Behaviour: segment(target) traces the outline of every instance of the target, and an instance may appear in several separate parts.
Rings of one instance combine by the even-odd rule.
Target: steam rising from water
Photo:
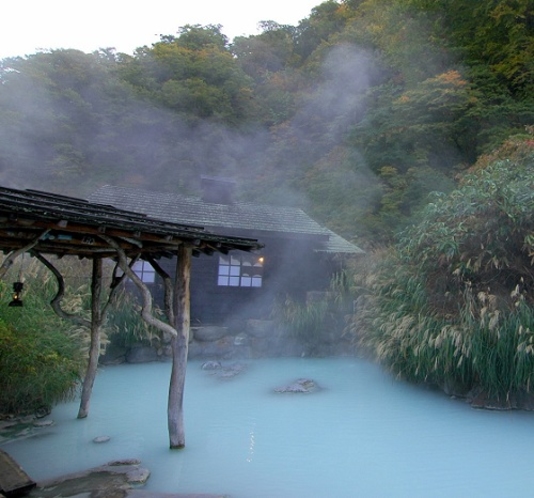
[[[158,190],[172,190],[189,193],[197,188],[200,173],[236,178],[243,192],[253,189],[255,197],[269,191],[264,184],[271,184],[285,196],[284,203],[305,205],[302,191],[297,195],[287,180],[297,171],[305,171],[336,145],[342,145],[348,127],[361,120],[364,113],[363,96],[374,76],[370,56],[349,44],[334,48],[324,60],[320,85],[304,99],[292,120],[272,134],[265,128],[247,125],[246,131],[205,120],[186,122],[176,114],[141,101],[122,83],[112,77],[102,64],[95,61],[94,56],[73,50],[33,56],[33,71],[9,74],[0,91],[0,108],[9,113],[9,126],[0,128],[0,185],[18,188],[36,188],[85,197],[100,184],[139,185]],[[268,171],[280,172],[265,180],[262,175],[266,167]],[[54,63],[56,70],[38,66]]]

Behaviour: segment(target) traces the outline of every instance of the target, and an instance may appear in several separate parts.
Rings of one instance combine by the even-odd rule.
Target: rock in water
[[[209,371],[216,370],[220,369],[222,365],[221,364],[219,361],[210,360],[203,363],[201,368],[203,369],[201,370],[207,370]]]
[[[314,380],[305,378],[301,378],[287,385],[275,388],[275,392],[282,393],[308,393],[313,392],[318,390],[318,386]]]
[[[236,363],[229,365],[224,365],[217,361],[207,361],[202,365],[202,369],[208,371],[212,375],[220,379],[230,379],[240,374],[245,371],[246,365],[240,363]]]
[[[93,440],[94,443],[103,443],[107,442],[111,439],[110,436],[97,436],[99,437],[95,437]]]

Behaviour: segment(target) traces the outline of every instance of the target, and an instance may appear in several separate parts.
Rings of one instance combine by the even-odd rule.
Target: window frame
[[[225,255],[219,254],[217,281],[217,287],[248,288],[255,289],[263,287],[264,259],[262,255],[246,253],[232,253]]]
[[[156,279],[156,271],[153,267],[148,261],[142,260],[137,260],[132,267],[132,271],[140,278],[143,283],[147,284],[151,284],[155,283]]]

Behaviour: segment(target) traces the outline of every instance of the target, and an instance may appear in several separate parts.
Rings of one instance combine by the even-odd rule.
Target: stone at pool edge
[[[36,427],[49,427],[53,425],[54,425],[54,421],[49,419],[47,420],[37,420],[32,423],[33,426]]]
[[[28,495],[29,497],[50,498],[60,496],[64,498],[79,496],[101,496],[122,498],[128,494],[128,490],[136,486],[145,484],[150,475],[150,471],[140,466],[140,461],[136,459],[113,461],[98,467],[39,482],[36,487]]]
[[[145,490],[142,487],[150,476],[149,470],[140,466],[141,462],[136,459],[109,462],[102,466],[37,483],[37,487],[32,490],[27,496],[31,498],[51,498],[60,496],[64,498],[85,498],[89,496],[103,498],[228,498],[225,494],[182,493],[163,493]]]
[[[55,425],[54,421],[50,419],[45,420],[41,420],[33,415],[28,416],[7,416],[4,418],[0,418],[0,443],[13,440],[32,437],[38,435],[40,431]]]

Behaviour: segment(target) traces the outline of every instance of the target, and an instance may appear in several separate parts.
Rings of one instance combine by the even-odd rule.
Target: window
[[[230,255],[220,255],[219,259],[218,286],[247,287],[261,287],[263,275],[263,257],[249,254],[234,254]]]
[[[134,263],[132,269],[139,278],[140,278],[142,282],[147,283],[155,283],[155,271],[153,267],[146,261],[139,260]]]

